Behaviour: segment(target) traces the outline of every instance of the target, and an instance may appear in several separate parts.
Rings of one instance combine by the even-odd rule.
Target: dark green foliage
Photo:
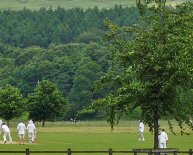
[[[62,93],[62,95],[70,101],[67,106],[68,112],[61,118],[67,119],[72,117],[76,115],[78,111],[90,104],[92,97],[92,85],[100,76],[106,72],[109,66],[108,61],[109,54],[104,46],[95,43],[83,44],[77,43],[79,44],[69,44],[54,46],[56,45],[51,45],[46,49],[41,48],[37,47],[31,47],[22,49],[4,45],[2,43],[2,52],[1,56],[2,62],[2,67],[0,68],[0,72],[1,86],[5,86],[8,82],[9,83],[20,89],[22,94],[27,98],[28,94],[33,92],[38,81],[45,79],[51,81],[56,84]]]
[[[116,6],[112,9],[104,9],[100,10],[96,7],[92,9],[88,9],[84,10],[79,8],[75,8],[67,10],[59,7],[55,10],[42,8],[38,11],[34,11],[24,8],[23,10],[17,11],[6,10],[0,12],[0,42],[5,43],[0,45],[0,72],[1,86],[4,86],[8,83],[20,89],[24,97],[33,92],[38,81],[45,79],[54,82],[61,91],[64,97],[69,99],[69,102],[66,108],[68,112],[64,117],[64,119],[72,117],[76,115],[78,111],[90,105],[93,96],[92,91],[92,86],[95,81],[109,69],[109,53],[103,45],[103,37],[107,30],[104,26],[104,20],[109,19],[120,25],[130,25],[137,22],[137,16],[136,8],[124,8],[120,6]],[[102,96],[104,91],[99,92],[95,97]],[[67,42],[69,44],[60,45]],[[21,47],[23,48],[17,48],[14,46]],[[77,44],[71,43],[73,42],[77,42]]]
[[[4,43],[10,44],[14,46],[24,47],[35,46],[48,47],[52,43],[57,44],[74,42],[74,40],[87,43],[90,41],[100,41],[101,39],[102,33],[96,33],[97,31],[92,30],[97,30],[102,32],[105,31],[104,20],[107,18],[111,20],[120,25],[129,25],[137,22],[137,16],[135,8],[123,8],[120,6],[116,6],[112,9],[104,9],[100,10],[96,7],[92,9],[82,10],[84,9],[76,8],[66,10],[60,7],[55,10],[51,9],[47,10],[43,8],[38,11],[32,11],[24,8],[23,10],[19,11],[12,11],[8,10],[0,12],[0,41]]]
[[[114,86],[108,94],[103,98],[95,100],[93,104],[95,108],[106,112],[108,120],[112,128],[119,120],[123,113],[127,113],[131,110],[137,107],[141,107],[142,112],[141,117],[154,133],[154,148],[158,148],[158,140],[159,120],[165,117],[171,116],[177,120],[183,132],[183,123],[188,124],[189,120],[188,117],[192,115],[192,104],[191,100],[184,102],[182,99],[183,94],[191,94],[190,92],[192,87],[193,49],[192,43],[193,39],[192,23],[193,19],[193,7],[192,3],[186,3],[176,7],[176,8],[167,7],[164,0],[162,1],[154,1],[155,5],[148,6],[148,1],[137,0],[140,5],[139,9],[141,11],[141,20],[139,25],[134,25],[130,27],[120,27],[110,23],[107,23],[112,32],[107,37],[112,48],[112,67],[109,71],[106,76],[101,77],[100,81],[97,83],[96,88],[100,87],[108,83]],[[127,38],[133,37],[132,41]],[[147,15],[146,10],[150,10]],[[169,126],[171,127],[171,122],[169,122]],[[127,34],[129,37],[125,37]],[[154,2],[150,0],[149,2]]]
[[[102,70],[100,65],[93,61],[89,58],[87,57],[85,57],[81,59],[77,65],[77,70],[75,76],[74,74],[73,86],[69,95],[69,99],[71,103],[75,104],[74,107],[76,112],[78,109],[82,109],[87,106],[90,105],[92,97],[92,88],[93,82],[97,80],[102,74],[101,70]]]
[[[6,85],[5,87],[0,88],[0,107],[1,111],[0,113],[0,117],[5,119],[7,121],[12,120],[10,119],[16,118],[20,116],[21,116],[24,111],[25,107],[26,107],[24,98],[22,96],[19,89],[14,87],[10,85]]]
[[[46,80],[42,80],[44,81],[39,82],[36,87],[34,92],[29,95],[28,100],[28,104],[29,118],[34,120],[35,121],[42,121],[44,126],[45,121],[52,121],[62,116],[62,115],[65,111],[65,106],[67,101],[66,101],[62,95],[62,94],[52,82]]]
[[[186,90],[178,88],[182,85],[186,86],[191,83],[188,78],[193,74],[187,70],[187,66],[191,61],[191,54],[187,53],[184,57],[176,58],[183,53],[185,45],[189,45],[186,50],[190,51],[192,47],[192,42],[191,38],[192,34],[190,21],[192,20],[192,14],[191,5],[183,5],[178,7],[177,12],[174,8],[168,7],[168,11],[171,16],[167,16],[167,11],[163,13],[166,17],[166,23],[160,29],[159,16],[151,16],[157,13],[155,8],[151,8],[146,14],[147,8],[147,4],[140,4],[143,9],[141,15],[147,15],[143,19],[140,24],[133,27],[126,27],[138,23],[138,14],[135,8],[123,8],[120,6],[116,6],[112,9],[104,9],[100,10],[97,8],[84,10],[77,8],[67,10],[60,8],[53,10],[51,8],[47,10],[43,8],[38,11],[33,11],[26,9],[19,11],[11,11],[9,10],[0,12],[0,42],[0,62],[0,86],[3,87],[9,84],[20,89],[24,97],[26,97],[33,92],[38,81],[47,80],[55,84],[65,98],[69,101],[65,107],[66,113],[58,119],[67,119],[78,115],[82,117],[90,117],[95,115],[95,111],[84,110],[91,105],[91,100],[103,97],[110,91],[110,96],[103,100],[101,100],[101,104],[106,106],[107,113],[110,111],[108,119],[111,124],[115,123],[113,118],[120,118],[123,111],[127,113],[132,117],[138,118],[141,111],[132,114],[131,110],[143,105],[147,112],[142,109],[142,116],[148,120],[147,122],[152,128],[151,120],[154,118],[150,114],[154,105],[153,98],[162,99],[164,106],[160,104],[160,111],[163,111],[164,117],[174,117],[169,114],[179,113],[173,109],[169,109],[173,112],[165,111],[173,101],[177,101],[175,97],[177,94],[179,103],[176,107],[180,108],[185,104],[192,107],[192,102],[185,101],[186,95],[191,99],[191,93]],[[114,24],[108,24],[111,28],[113,34],[106,37],[116,46],[107,46],[107,43],[101,38],[110,31],[104,24],[104,19],[110,19]],[[109,70],[110,74],[101,78],[101,81],[104,85],[103,89],[93,93],[92,85],[103,75]],[[192,113],[192,108],[184,110],[180,116],[187,114]],[[169,42],[161,49],[161,43]],[[164,36],[160,42],[158,36]],[[156,84],[160,79],[161,85]],[[115,90],[118,90],[117,94],[113,94]],[[115,26],[114,23],[124,27]],[[115,51],[110,53],[110,48]],[[106,80],[109,84],[104,84]],[[160,92],[158,97],[156,92]],[[143,102],[145,98],[148,102]],[[182,18],[187,20],[183,22]],[[150,22],[154,24],[149,26]],[[112,101],[112,96],[115,97]],[[168,96],[173,98],[168,99]],[[183,65],[179,64],[180,61]]]
[[[95,110],[91,109],[85,109],[87,108],[83,109],[82,110],[78,112],[77,117],[81,120],[92,120],[95,119],[93,120],[100,119],[100,116]]]

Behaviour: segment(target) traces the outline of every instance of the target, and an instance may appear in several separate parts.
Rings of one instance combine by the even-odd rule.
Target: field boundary
[[[171,154],[178,155],[176,154],[181,153],[186,154],[193,155],[193,153],[192,149],[190,149],[187,151],[178,151],[178,149],[169,149],[171,148],[163,149],[136,149],[124,151],[118,151],[110,149],[105,151],[74,151],[71,149],[70,148],[65,151],[32,151],[28,148],[27,147],[25,151],[0,151],[0,155],[2,153],[22,153],[26,155],[30,155],[30,153],[36,154],[37,153],[45,153],[49,154],[54,153],[59,153],[63,154],[72,155],[80,153],[88,154],[97,153],[104,153],[109,155],[113,155],[113,153],[119,154],[120,153],[124,154],[126,153],[130,153],[136,155],[143,153],[147,153],[145,154],[150,155],[156,154],[155,153],[159,155],[165,153],[163,154],[169,153],[173,153]]]

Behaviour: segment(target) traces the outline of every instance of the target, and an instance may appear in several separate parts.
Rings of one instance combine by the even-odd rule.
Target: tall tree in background
[[[89,106],[91,102],[92,96],[92,89],[93,81],[95,81],[101,76],[103,72],[101,72],[101,66],[97,64],[97,63],[93,61],[88,57],[84,57],[79,61],[76,74],[75,75],[73,83],[73,87],[70,93],[69,97],[69,101],[73,104],[72,107],[74,112],[77,113],[77,111],[81,110],[84,108]],[[74,115],[76,115],[75,113]]]
[[[43,122],[42,126],[44,127],[45,125],[45,121],[53,121],[53,120],[58,118],[59,117],[65,112],[64,107],[66,103],[66,101],[63,97],[62,94],[53,83],[47,80],[42,80],[44,81],[39,82],[35,89],[34,93],[30,94],[29,96],[28,103],[29,117],[35,121],[41,121]]]
[[[122,112],[128,112],[137,107],[141,107],[142,112],[141,117],[154,133],[154,148],[158,148],[158,142],[159,120],[168,116],[174,117],[178,122],[182,130],[182,122],[188,123],[188,116],[193,112],[192,105],[193,103],[188,102],[184,102],[182,93],[189,92],[192,85],[193,51],[193,33],[192,29],[193,13],[193,4],[189,3],[182,4],[173,8],[166,5],[166,0],[147,0],[149,1],[136,0],[141,16],[141,20],[140,24],[129,27],[120,27],[108,22],[107,24],[111,30],[111,32],[107,37],[111,43],[112,55],[112,66],[107,75],[101,78],[101,80],[97,83],[95,88],[101,88],[109,82],[112,86],[111,91],[103,98],[98,99],[93,102],[93,106],[103,111],[105,110],[108,115],[108,119],[113,129],[113,125],[120,119]],[[170,121],[168,121],[171,130],[172,129],[172,125]]]
[[[25,101],[21,94],[19,89],[14,87],[10,85],[8,85],[0,89],[0,107],[1,111],[0,113],[0,117],[4,118],[7,122],[7,124],[9,124],[9,120],[16,118],[22,115],[22,112],[24,112],[25,105]]]

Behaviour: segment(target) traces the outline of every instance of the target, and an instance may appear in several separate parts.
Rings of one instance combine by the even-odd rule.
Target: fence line
[[[30,155],[32,152],[33,154],[40,153],[45,153],[49,154],[54,153],[59,153],[69,155],[79,154],[83,153],[85,154],[100,153],[104,153],[109,155],[113,155],[113,153],[119,154],[120,153],[124,154],[129,153],[133,153],[135,155],[142,153],[147,153],[149,155],[156,154],[160,155],[162,153],[166,154],[167,153],[174,153],[172,154],[177,155],[177,153],[181,153],[191,155],[193,155],[193,153],[192,149],[190,149],[187,151],[178,151],[178,149],[137,149],[121,151],[112,150],[111,147],[109,150],[103,151],[74,151],[70,149],[70,148],[65,151],[32,151],[28,148],[27,147],[25,151],[4,151],[0,150],[0,154],[3,153],[21,153],[26,155]]]

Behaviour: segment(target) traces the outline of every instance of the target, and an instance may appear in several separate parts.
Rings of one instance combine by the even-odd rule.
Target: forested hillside
[[[51,9],[47,10],[43,8],[38,11],[34,11],[26,9],[24,9],[21,11],[11,11],[9,10],[0,12],[0,42],[4,43],[19,47],[39,46],[44,47],[48,47],[51,43],[56,44],[75,42],[82,42],[87,43],[91,41],[100,41],[100,39],[104,34],[106,30],[104,26],[104,20],[108,19],[117,24],[122,26],[125,25],[129,25],[137,22],[137,12],[135,8],[124,8],[120,6],[116,6],[112,9],[104,9],[100,10],[96,7],[93,9],[89,9],[85,10],[78,8],[70,9],[68,10],[61,8],[54,10]]]
[[[136,8],[124,8],[120,6],[116,6],[112,9],[104,9],[100,10],[96,7],[92,9],[85,10],[78,8],[68,10],[61,8],[54,10],[51,9],[47,10],[43,8],[38,11],[34,11],[26,9],[19,11],[13,11],[9,10],[0,12],[0,81],[1,88],[9,84],[21,90],[21,94],[26,98],[33,92],[39,82],[43,80],[48,80],[56,84],[63,95],[68,101],[65,113],[60,119],[68,119],[72,117],[82,116],[76,114],[86,115],[85,117],[95,116],[96,118],[95,112],[84,109],[89,106],[93,97],[101,96],[105,91],[99,92],[93,96],[92,91],[93,83],[106,73],[110,66],[109,61],[111,54],[104,40],[104,36],[108,31],[105,26],[104,22],[107,18],[114,23],[122,26],[137,23],[138,19]]]

